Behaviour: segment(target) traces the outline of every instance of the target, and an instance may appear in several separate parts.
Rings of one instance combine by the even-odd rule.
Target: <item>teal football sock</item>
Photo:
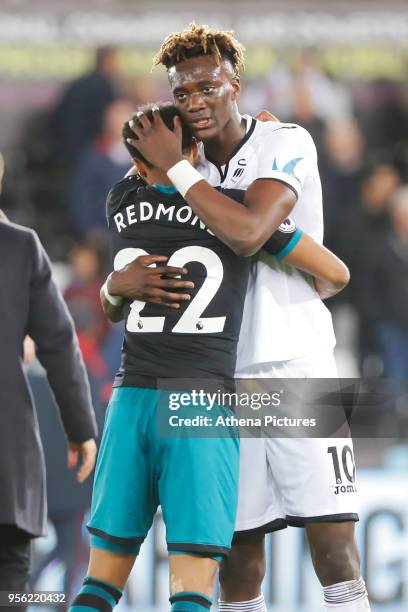
[[[85,577],[80,593],[76,597],[69,608],[69,612],[95,612],[95,610],[102,612],[111,612],[119,601],[122,595],[122,591],[117,587],[104,581],[90,577]]]
[[[173,595],[169,598],[171,605],[171,612],[205,612],[211,608],[212,600],[202,593],[196,592],[180,592]]]

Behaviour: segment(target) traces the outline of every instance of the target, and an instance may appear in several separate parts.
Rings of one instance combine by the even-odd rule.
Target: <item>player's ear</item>
[[[146,178],[147,177],[147,173],[146,166],[142,161],[136,158],[133,158],[133,162],[140,176],[142,176],[142,178]]]
[[[234,99],[238,97],[240,93],[241,89],[240,78],[237,74],[230,81],[233,92],[233,97]]]

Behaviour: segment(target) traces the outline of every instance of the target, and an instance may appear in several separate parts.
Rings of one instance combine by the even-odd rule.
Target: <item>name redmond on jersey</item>
[[[161,203],[154,205],[146,201],[142,201],[135,204],[128,205],[124,210],[113,215],[117,230],[119,233],[124,229],[137,223],[157,221],[164,221],[175,224],[187,224],[191,226],[196,226],[212,235],[214,235],[194,213],[188,205],[180,206],[173,204],[166,204]]]

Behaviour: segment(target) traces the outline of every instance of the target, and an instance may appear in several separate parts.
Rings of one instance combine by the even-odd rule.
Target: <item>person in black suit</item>
[[[96,456],[96,426],[87,377],[71,319],[66,306],[51,277],[50,261],[34,231],[8,222],[4,214],[0,218],[0,591],[23,591],[27,588],[30,566],[30,539],[45,535],[47,520],[44,461],[36,414],[23,365],[23,344],[27,333],[36,344],[36,354],[46,373],[57,403],[68,440],[68,467],[72,469],[78,464],[79,455],[83,459],[77,475],[78,482],[83,482],[92,472]],[[4,164],[0,155],[0,186]]]

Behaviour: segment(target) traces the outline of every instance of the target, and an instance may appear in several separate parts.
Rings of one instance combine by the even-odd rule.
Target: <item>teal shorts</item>
[[[96,470],[89,527],[92,546],[124,554],[136,555],[152,524],[157,507],[161,505],[166,531],[167,549],[171,552],[182,552],[213,557],[228,554],[234,531],[238,494],[239,462],[239,440],[236,434],[220,437],[200,437],[197,433],[193,436],[165,437],[158,433],[158,391],[154,389],[123,387],[114,389],[107,410],[105,425]],[[219,411],[228,410],[220,406]],[[203,415],[208,414],[202,407]]]

